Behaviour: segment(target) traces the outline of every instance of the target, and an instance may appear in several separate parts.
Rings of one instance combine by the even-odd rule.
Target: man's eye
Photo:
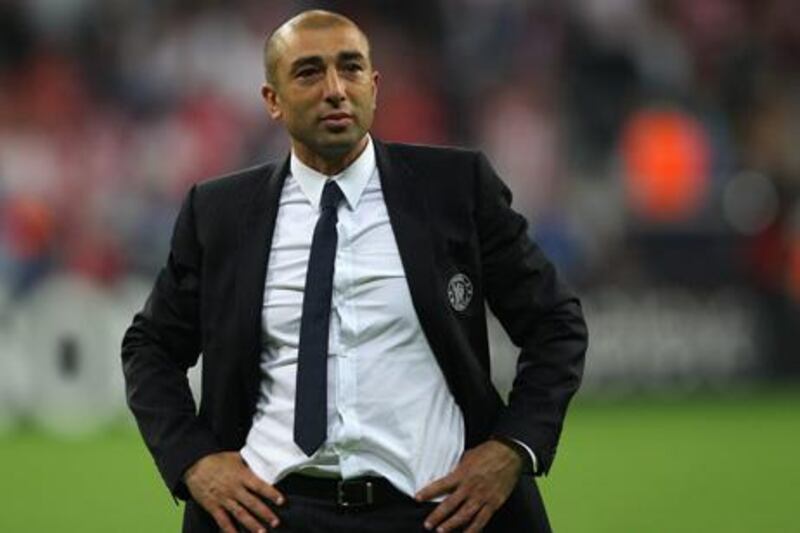
[[[317,71],[317,69],[311,68],[305,68],[307,69],[302,69],[298,71],[297,70],[296,76],[300,78],[307,78],[313,76]]]
[[[345,69],[349,72],[359,72],[363,70],[363,66],[358,63],[349,63],[345,65]]]

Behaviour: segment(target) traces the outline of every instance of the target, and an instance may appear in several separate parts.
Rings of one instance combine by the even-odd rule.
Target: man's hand
[[[259,523],[258,518],[274,527],[278,527],[279,519],[273,512],[258,496],[262,496],[281,506],[286,499],[274,487],[257,477],[244,462],[238,452],[222,452],[203,457],[191,466],[184,475],[184,481],[194,499],[211,514],[220,528],[225,533],[237,533],[237,529],[229,515],[231,515],[250,532],[266,533],[266,529]]]
[[[424,524],[426,529],[436,528],[436,532],[445,533],[460,527],[466,527],[465,533],[478,533],[487,524],[496,510],[507,500],[519,478],[522,466],[522,461],[518,454],[507,445],[495,440],[490,440],[466,452],[455,469],[450,474],[431,483],[418,492],[415,498],[419,501],[426,501],[439,496],[449,494],[426,519]]]

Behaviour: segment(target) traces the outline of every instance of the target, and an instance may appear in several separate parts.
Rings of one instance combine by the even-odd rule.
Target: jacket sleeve
[[[211,430],[198,418],[196,408],[187,379],[187,369],[197,363],[201,347],[200,284],[202,250],[197,238],[193,207],[195,192],[193,187],[188,194],[176,221],[167,263],[160,273],[142,311],[136,314],[122,341],[122,365],[126,384],[127,402],[135,417],[141,433],[168,487],[175,497],[187,500],[189,493],[181,479],[185,470],[202,456],[221,450]]]
[[[488,304],[520,351],[508,404],[501,412],[494,430],[495,435],[519,441],[529,447],[536,456],[537,474],[546,474],[552,464],[568,404],[581,382],[588,335],[579,300],[559,278],[552,264],[527,234],[527,223],[523,217],[510,208],[511,194],[482,154],[476,156],[477,196],[476,213],[481,250],[482,280]]]

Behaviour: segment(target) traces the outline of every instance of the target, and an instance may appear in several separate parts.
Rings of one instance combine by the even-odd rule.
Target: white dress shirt
[[[371,138],[363,153],[339,175],[328,177],[310,168],[292,154],[289,175],[282,190],[264,288],[262,322],[261,389],[254,422],[241,453],[253,472],[271,484],[297,470],[309,475],[353,477],[363,475],[381,475],[410,496],[430,482],[451,472],[464,450],[464,420],[423,333],[413,306],[382,191]],[[313,456],[307,457],[293,441],[294,408],[299,331],[307,265],[325,179],[336,179],[346,199],[338,206],[338,235],[330,325],[328,369],[328,417],[327,440]]]

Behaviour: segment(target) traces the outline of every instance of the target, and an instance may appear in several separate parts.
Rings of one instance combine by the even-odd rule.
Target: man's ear
[[[282,112],[278,95],[273,86],[267,83],[262,86],[261,91],[262,97],[265,103],[265,107],[270,117],[274,120],[280,120],[282,117]]]
[[[379,72],[377,70],[373,70],[372,76],[373,94],[373,110],[377,109],[377,102],[378,88],[380,76]]]

